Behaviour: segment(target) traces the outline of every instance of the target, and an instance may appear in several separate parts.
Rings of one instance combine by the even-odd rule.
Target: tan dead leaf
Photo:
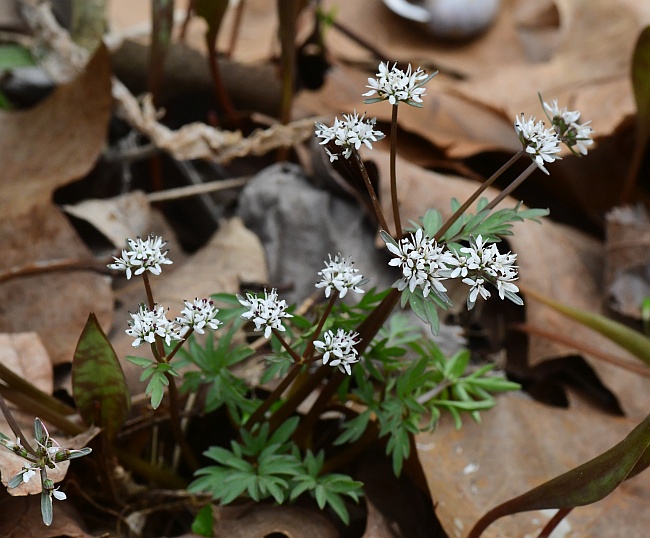
[[[494,69],[501,65],[521,65],[527,63],[523,48],[515,45],[518,41],[514,16],[516,0],[504,0],[495,23],[486,33],[475,40],[462,44],[453,44],[443,41],[437,41],[416,25],[397,16],[384,6],[382,0],[367,0],[363,2],[339,2],[335,0],[327,0],[322,8],[327,11],[336,7],[336,20],[359,35],[377,49],[388,56],[383,60],[410,62],[416,65],[426,63],[434,65],[442,71],[446,71],[465,77],[472,77],[487,70]],[[326,35],[326,42],[333,55],[346,60],[357,62],[370,59],[367,51],[332,28]]]
[[[602,276],[603,261],[601,244],[585,234],[555,223],[547,217],[541,224],[530,221],[515,224],[514,233],[508,240],[513,252],[517,253],[521,284],[563,303],[592,312],[601,312],[603,299]],[[438,209],[445,218],[451,216],[450,201],[452,197],[464,202],[475,190],[478,183],[452,176],[447,176],[424,170],[405,161],[398,160],[398,195],[403,223],[418,219],[430,208]],[[563,316],[533,300],[528,300],[525,305],[527,323],[566,338],[589,345],[616,356],[635,361],[627,352],[619,348],[603,337],[576,323],[570,322]],[[645,380],[634,374],[600,361],[591,362],[609,388],[619,397],[626,412],[633,418],[645,417],[650,401]],[[529,336],[528,363],[535,365],[546,358],[562,356],[575,352],[574,348],[534,336]],[[371,157],[380,170],[380,196],[386,216],[391,214],[388,180],[389,154],[374,150]],[[514,207],[518,201],[508,197],[499,207]],[[485,195],[491,200],[498,192],[490,188]],[[491,297],[491,301],[499,301],[498,297]]]
[[[263,249],[259,240],[253,233],[246,229],[238,216],[222,223],[219,229],[205,246],[192,256],[167,279],[161,279],[160,284],[156,289],[157,297],[161,303],[169,307],[173,312],[176,307],[180,311],[184,300],[207,297],[215,293],[235,293],[239,292],[241,282],[266,282],[267,278],[266,264]]]
[[[117,249],[124,248],[126,238],[145,237],[149,234],[151,217],[150,212],[150,206],[147,200],[146,194],[141,191],[133,191],[133,192],[118,196],[114,198],[99,200],[86,200],[74,205],[66,205],[62,208],[70,215],[88,222],[104,235]]]
[[[650,287],[648,269],[650,262],[650,218],[643,205],[635,207],[615,207],[607,216],[606,274],[605,283],[610,305],[616,311],[630,317],[641,319],[641,309],[643,300],[650,296]]]
[[[0,363],[47,394],[51,394],[53,386],[52,368],[50,358],[37,333],[0,334]],[[3,447],[0,447],[0,475],[2,482],[5,486],[12,477],[18,473],[26,462],[21,458]],[[28,436],[28,441],[32,443],[34,417],[12,410],[17,422],[22,431]],[[34,480],[15,489],[9,490],[11,495],[24,495],[37,493],[41,491],[40,480]],[[13,439],[13,434],[4,415],[0,412],[0,432]],[[60,465],[58,470],[53,470],[52,479],[57,482],[63,479],[69,463],[65,461],[65,465]]]
[[[483,414],[479,425],[466,418],[461,430],[455,430],[451,420],[443,420],[433,434],[420,434],[417,438],[418,453],[440,521],[450,537],[465,537],[473,525],[489,509],[589,460],[621,441],[636,425],[635,421],[625,418],[618,418],[581,410],[559,410],[530,401],[520,393],[499,398],[495,408]],[[592,505],[576,508],[561,525],[558,535],[576,538],[610,538],[614,536],[645,536],[650,525],[650,515],[647,509],[650,487],[643,475],[626,482],[607,498]],[[503,538],[536,536],[555,511],[548,510],[524,513],[499,519],[485,531],[484,538]]]
[[[70,84],[60,86],[44,101],[30,110],[13,112],[0,112],[0,137],[3,141],[0,151],[0,210],[3,216],[3,225],[0,229],[0,250],[3,254],[0,268],[5,269],[46,260],[66,258],[90,258],[90,254],[67,221],[51,203],[52,191],[88,173],[103,146],[112,100],[110,92],[110,67],[106,50],[101,47],[83,74]],[[0,332],[38,331],[54,363],[70,362],[79,336],[90,311],[94,311],[105,327],[110,324],[112,311],[112,295],[107,278],[89,272],[79,272],[74,275],[53,273],[11,280],[0,284],[0,303],[4,306],[0,315]]]
[[[215,523],[214,534],[217,538],[264,538],[270,536],[284,536],[288,538],[336,538],[339,534],[334,525],[323,515],[317,511],[291,506],[278,506],[254,505],[251,510],[234,519],[228,519],[222,518]]]
[[[27,497],[12,497],[0,499],[0,536],[7,538],[88,538],[92,536],[84,531],[82,520],[71,501],[54,503],[54,515],[52,525],[47,527],[42,522],[39,496],[29,496]]]

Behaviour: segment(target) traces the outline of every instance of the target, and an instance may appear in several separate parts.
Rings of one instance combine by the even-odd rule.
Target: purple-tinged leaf
[[[116,354],[93,313],[91,313],[78,342],[72,365],[72,381],[73,397],[81,416],[86,424],[102,427],[109,440],[113,440],[126,419],[130,406],[130,396],[122,369]]]

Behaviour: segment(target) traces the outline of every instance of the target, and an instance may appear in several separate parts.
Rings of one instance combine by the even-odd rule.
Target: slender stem
[[[253,413],[245,423],[245,427],[249,430],[257,423],[261,420],[272,404],[278,400],[286,389],[299,373],[303,365],[298,363],[294,363],[291,368],[282,380]]]
[[[304,417],[294,435],[297,438],[310,435],[313,431],[314,427],[320,416],[329,403],[330,400],[344,380],[346,376],[340,371],[336,370],[321,391],[316,401],[312,406],[306,416]]]
[[[3,397],[0,391],[0,409],[11,429],[16,439],[20,439],[20,444],[24,446],[30,454],[37,456],[36,452],[28,442],[26,437],[21,430],[19,425],[13,416]]]
[[[146,270],[142,275],[146,293],[148,306],[149,310],[153,310],[155,305],[154,301],[150,282]]]
[[[398,199],[397,190],[396,167],[396,157],[397,127],[398,105],[397,103],[392,106],[391,130],[390,137],[390,177],[391,199],[395,229],[396,233],[395,238],[397,239],[401,238],[403,234],[402,230]]]
[[[242,17],[244,9],[245,4],[245,0],[240,0],[235,9],[235,16],[232,27],[232,32],[230,37],[230,41],[227,54],[228,59],[233,57],[235,48],[239,34],[239,30],[241,26]]]
[[[497,206],[497,205],[515,189],[520,185],[537,169],[537,165],[535,163],[531,163],[527,169],[523,172],[511,183],[492,200],[485,208],[485,210],[490,210]]]
[[[417,398],[417,402],[422,405],[434,398],[447,388],[453,384],[453,381],[447,379],[440,383],[432,389],[421,395]]]
[[[17,393],[20,393],[34,400],[41,402],[46,407],[52,411],[62,415],[72,415],[76,413],[75,409],[65,404],[61,401],[42,391],[12,371],[4,365],[0,363],[0,379],[6,383],[9,389],[15,389]]]
[[[170,423],[173,435],[177,444],[180,448],[186,462],[192,471],[196,471],[199,467],[198,461],[192,451],[186,439],[182,430],[179,412],[179,404],[178,391],[175,382],[175,378],[169,372],[165,372],[165,376],[169,382],[168,391],[169,400],[170,404],[169,408],[170,412]]]
[[[548,538],[553,531],[566,516],[571,512],[573,508],[563,508],[558,510],[558,511],[546,525],[542,530],[538,536],[538,538]]]
[[[314,351],[314,342],[318,336],[319,336],[324,324],[330,313],[339,295],[338,291],[331,296],[326,308],[321,317],[318,324],[316,329],[313,334],[303,354],[303,360],[308,361],[312,358]]]
[[[10,401],[15,404],[22,410],[30,413],[43,419],[63,431],[72,435],[76,435],[85,431],[85,427],[71,421],[50,406],[48,402],[34,399],[21,392],[20,390],[16,390],[0,385],[0,392],[6,400]]]
[[[190,327],[188,332],[183,336],[181,340],[179,340],[175,346],[166,358],[166,362],[170,362],[171,360],[180,349],[188,340],[191,335],[194,331],[194,327]]]
[[[524,152],[523,148],[517,152],[475,191],[473,195],[468,198],[458,209],[441,227],[436,234],[434,238],[438,242],[449,229],[465,212],[484,191],[513,164],[515,163]]]
[[[369,176],[358,151],[355,149],[351,149],[354,155],[365,183],[377,218],[382,229],[389,231],[388,226],[375,191],[370,180]]]
[[[278,340],[283,347],[290,355],[294,361],[294,363],[301,364],[303,363],[302,359],[289,345],[284,339],[281,334],[277,329],[272,329],[272,333]]]

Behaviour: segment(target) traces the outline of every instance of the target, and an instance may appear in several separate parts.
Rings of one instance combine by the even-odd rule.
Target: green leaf
[[[213,537],[213,532],[214,518],[211,504],[208,504],[201,509],[197,514],[192,524],[191,528],[192,532],[201,536],[209,537]]]
[[[29,49],[17,44],[4,44],[0,46],[0,72],[18,67],[24,67],[36,65]]]
[[[72,388],[74,400],[82,418],[87,425],[95,425],[103,428],[108,440],[113,441],[127,417],[130,406],[130,396],[122,368],[113,348],[101,328],[95,315],[91,313],[79,339],[72,362]]]
[[[206,33],[210,44],[214,43],[217,37],[226,11],[228,6],[229,0],[195,0],[194,4],[194,8],[196,15],[204,19],[208,25],[208,29]]]
[[[622,324],[600,315],[566,305],[526,288],[524,294],[532,297],[566,316],[575,320],[608,338],[634,355],[646,364],[650,365],[650,339],[642,334]]]
[[[633,471],[637,472],[637,464],[641,459],[647,468],[650,440],[650,415],[648,415],[625,439],[601,455],[533,489],[492,509],[480,519],[467,537],[476,538],[493,522],[500,517],[525,511],[549,509],[564,509],[591,504],[604,498],[617,488]]]

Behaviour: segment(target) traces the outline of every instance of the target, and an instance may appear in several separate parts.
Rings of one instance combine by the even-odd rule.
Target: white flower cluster
[[[363,143],[372,150],[372,143],[384,138],[384,134],[380,131],[374,129],[376,119],[369,120],[365,120],[365,114],[360,116],[355,112],[352,114],[343,114],[343,121],[335,117],[334,125],[329,127],[319,122],[315,123],[317,128],[315,132],[316,136],[323,139],[319,144],[324,145],[333,140],[334,144],[343,150],[339,153],[333,153],[326,146],[325,150],[329,157],[331,162],[337,160],[340,154],[347,160],[352,154],[352,148],[358,151]]]
[[[219,311],[210,299],[196,299],[192,302],[184,301],[185,308],[181,311],[181,315],[173,320],[167,320],[165,308],[161,306],[154,306],[153,310],[149,309],[142,303],[136,313],[130,313],[131,318],[126,334],[134,338],[133,347],[138,347],[145,343],[153,344],[157,335],[169,346],[172,340],[177,341],[181,340],[192,330],[200,334],[204,334],[205,329],[217,330],[221,323],[216,317]]]
[[[317,273],[323,278],[316,285],[317,288],[325,288],[325,296],[329,298],[332,290],[337,290],[341,298],[345,297],[349,290],[361,294],[365,292],[359,286],[363,284],[366,280],[353,265],[352,258],[344,259],[339,252],[333,260],[329,254],[329,261],[325,261],[325,268]]]
[[[333,367],[337,367],[342,372],[351,375],[351,369],[350,365],[359,361],[358,352],[355,347],[360,341],[356,332],[347,332],[342,329],[338,329],[336,334],[330,330],[326,331],[323,335],[323,341],[314,341],[314,346],[322,355],[323,364],[328,364]]]
[[[590,121],[582,124],[578,123],[581,115],[579,111],[568,111],[566,107],[560,108],[557,100],[553,100],[550,104],[543,102],[544,109],[556,131],[559,140],[567,145],[575,155],[574,146],[583,155],[587,155],[588,151],[587,147],[593,144],[591,137],[593,130],[589,125]]]
[[[467,302],[468,309],[472,309],[479,295],[485,300],[491,296],[490,292],[484,287],[488,281],[497,288],[499,296],[502,300],[506,297],[516,303],[521,303],[521,299],[515,295],[520,289],[512,282],[518,279],[518,268],[515,264],[516,254],[509,253],[505,254],[500,253],[495,243],[487,245],[480,234],[477,238],[470,238],[470,247],[460,248],[460,255],[455,256],[454,267],[449,274],[450,278],[462,277],[462,282],[470,286]]]
[[[470,239],[470,247],[459,248],[459,254],[437,244],[434,240],[425,235],[421,227],[415,232],[397,242],[385,233],[381,234],[390,252],[396,256],[388,264],[400,268],[403,276],[392,285],[400,291],[407,289],[412,292],[419,288],[425,298],[433,291],[437,296],[446,301],[446,289],[442,281],[448,279],[462,278],[462,282],[470,286],[467,302],[468,309],[473,308],[479,295],[486,300],[491,295],[485,286],[488,282],[496,288],[501,299],[507,298],[518,304],[524,304],[516,294],[520,290],[513,282],[518,279],[518,270],[515,264],[516,254],[501,254],[494,243],[487,245],[481,235]]]
[[[145,241],[140,238],[126,240],[127,249],[122,250],[122,257],[114,257],[114,263],[109,264],[108,267],[114,270],[125,271],[127,279],[131,278],[132,274],[139,275],[147,271],[158,276],[161,272],[161,265],[174,263],[166,257],[168,251],[163,251],[162,249],[166,243],[161,237],[150,235]]]
[[[543,164],[552,162],[561,158],[556,154],[561,151],[559,145],[560,141],[555,129],[547,129],[542,121],[536,122],[536,118],[532,117],[525,121],[523,113],[521,116],[517,116],[514,123],[515,129],[525,151],[537,165],[540,169],[548,175],[549,173]]]
[[[34,429],[37,446],[29,451],[22,446],[20,437],[14,442],[0,432],[0,444],[13,452],[27,461],[23,466],[20,472],[7,481],[7,488],[12,489],[30,481],[39,471],[42,485],[41,500],[41,511],[44,524],[48,526],[52,524],[52,499],[63,500],[67,498],[66,494],[58,490],[47,476],[47,470],[58,468],[58,463],[90,454],[93,450],[87,446],[81,449],[69,449],[63,448],[53,439],[49,435],[47,429],[40,419],[36,418],[34,422]]]
[[[285,331],[285,327],[282,324],[282,318],[294,317],[285,311],[288,306],[286,301],[278,299],[277,291],[274,287],[270,292],[264,291],[264,298],[257,297],[249,293],[246,294],[246,298],[238,295],[237,297],[241,305],[246,307],[250,310],[241,315],[242,318],[253,321],[256,331],[260,331],[264,330],[264,338],[270,338],[273,329],[280,331]]]
[[[185,307],[181,312],[181,316],[176,318],[176,322],[181,326],[181,334],[184,335],[191,329],[200,334],[204,334],[204,328],[212,330],[217,330],[221,323],[216,317],[219,311],[214,305],[213,301],[208,299],[201,299],[195,298],[193,302],[184,301]]]
[[[432,290],[442,293],[447,291],[441,281],[447,278],[448,266],[454,262],[454,256],[450,251],[439,245],[432,239],[425,235],[421,227],[415,233],[396,242],[386,235],[382,234],[389,251],[397,257],[390,260],[389,265],[399,267],[402,272],[402,277],[393,286],[402,291],[407,288],[412,292],[418,287],[422,289],[423,296],[427,297]]]
[[[367,87],[371,90],[361,95],[368,97],[376,94],[378,96],[364,100],[364,103],[369,104],[385,100],[388,100],[391,105],[395,105],[401,102],[414,106],[421,107],[422,99],[426,91],[423,85],[434,76],[437,72],[429,75],[418,67],[415,71],[412,71],[411,65],[404,71],[398,68],[396,63],[389,70],[389,62],[379,64],[379,72],[375,75],[379,78],[368,78],[368,83]]]
[[[165,309],[161,306],[154,306],[154,310],[149,310],[146,305],[141,304],[137,313],[130,313],[131,319],[128,323],[130,328],[126,330],[126,334],[135,338],[132,347],[138,347],[146,342],[150,344],[154,343],[157,336],[164,340],[167,345],[171,345],[171,340],[182,340],[179,328],[175,322],[167,319]]]

